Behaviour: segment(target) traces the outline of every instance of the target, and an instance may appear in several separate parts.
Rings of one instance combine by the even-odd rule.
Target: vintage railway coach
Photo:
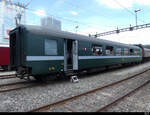
[[[143,57],[142,61],[144,62],[145,61],[149,61],[150,59],[150,49],[145,47],[144,45],[140,44],[139,45],[135,45],[141,48],[142,50],[142,59]]]
[[[142,61],[142,51],[139,47],[110,41],[89,37],[84,36],[62,31],[56,31],[45,28],[38,26],[25,26],[21,25],[23,26],[18,27],[10,32],[10,66],[11,70],[16,70],[18,74],[18,77],[22,78],[26,76],[34,76],[36,79],[43,78],[47,75],[50,75],[58,73],[66,73],[71,71],[73,72],[77,72],[81,70],[86,70],[94,68],[104,67],[119,64],[134,63],[138,63]]]

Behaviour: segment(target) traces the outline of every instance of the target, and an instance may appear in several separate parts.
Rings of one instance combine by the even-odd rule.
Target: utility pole
[[[17,13],[15,19],[16,24],[17,28],[21,23],[21,19],[22,15],[21,13]]]
[[[30,0],[26,5],[18,2],[19,3],[15,3],[17,4],[15,5],[20,7],[20,10],[16,15],[15,19],[16,23],[16,26],[19,26],[21,23],[22,14],[25,9],[27,9],[27,8],[30,4],[32,1],[33,0]],[[22,7],[23,9],[22,11],[21,9]]]
[[[141,9],[136,9],[135,11],[135,15],[136,23],[136,27],[138,25],[137,22],[137,12],[141,11]]]
[[[78,26],[75,27],[76,31],[76,35],[77,33],[77,29],[80,27]]]
[[[18,2],[19,3],[15,3],[16,7],[19,7],[20,8],[18,12],[17,10],[17,13],[15,17],[16,27],[17,27],[21,24],[22,14],[25,9],[26,9],[25,5]]]

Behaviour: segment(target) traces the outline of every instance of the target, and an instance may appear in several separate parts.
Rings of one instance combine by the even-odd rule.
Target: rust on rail
[[[146,72],[150,70],[150,68],[147,69],[142,72],[136,74],[132,76],[122,80],[115,82],[105,86],[92,90],[79,95],[68,98],[54,103],[44,106],[41,107],[30,111],[31,112],[37,112],[47,110],[51,108],[51,107],[55,107],[56,106],[65,104],[66,102],[74,100],[80,97],[85,96],[92,93],[99,91],[104,89],[118,84],[131,79]]]

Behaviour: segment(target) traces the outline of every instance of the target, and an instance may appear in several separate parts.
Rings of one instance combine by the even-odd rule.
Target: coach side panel
[[[100,44],[92,43],[81,41],[79,43],[79,69],[87,69],[99,67],[109,66],[117,64],[130,63],[135,62],[139,62],[143,59],[142,58],[140,55],[140,50],[139,53],[134,55],[127,54],[126,55],[124,50],[126,50],[127,49],[129,54],[129,48],[125,48],[122,46],[113,46],[110,44],[106,44],[102,43]],[[120,50],[120,55],[116,52],[119,52]]]
[[[32,68],[32,75],[41,75],[54,73],[59,71],[63,71],[64,67],[64,49],[63,44],[64,40],[56,37],[50,36],[36,35],[32,34],[28,34],[27,39],[26,46],[27,44],[27,52],[26,56],[27,66],[31,68]]]

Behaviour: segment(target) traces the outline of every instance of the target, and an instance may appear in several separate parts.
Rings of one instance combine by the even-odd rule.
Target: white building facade
[[[0,0],[0,45],[3,44],[1,45],[5,44],[3,45],[9,45],[9,32],[16,27],[16,22],[15,18],[19,12],[20,13],[22,14],[21,19],[21,24],[25,24],[26,22],[26,10],[22,7],[17,4],[13,3],[9,0]]]

